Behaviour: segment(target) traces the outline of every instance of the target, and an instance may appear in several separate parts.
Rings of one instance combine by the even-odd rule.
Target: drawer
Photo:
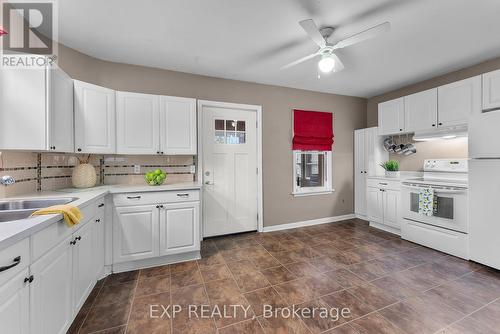
[[[83,216],[82,222],[87,222],[99,213],[104,211],[105,205],[105,201],[103,197],[100,198],[95,200],[94,200],[85,206],[80,208],[81,211]]]
[[[370,187],[382,189],[387,189],[400,190],[401,186],[400,185],[400,181],[398,180],[388,180],[371,178],[367,178],[367,186]]]
[[[57,222],[38,232],[31,236],[31,249],[32,261],[35,261],[45,253],[49,250],[54,247],[74,232],[75,228],[69,227],[63,219]],[[81,223],[77,225],[81,225]]]
[[[145,205],[150,205],[162,203],[170,203],[192,201],[198,201],[200,197],[199,190],[187,190],[185,191],[164,191],[158,192],[136,193],[115,194],[113,197],[113,201],[115,206],[122,206]]]
[[[27,238],[7,248],[0,251],[0,266],[3,269],[0,273],[0,285],[2,285],[24,269],[30,265],[30,249],[29,238]]]

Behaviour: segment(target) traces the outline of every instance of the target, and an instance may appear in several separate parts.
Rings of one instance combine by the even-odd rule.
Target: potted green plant
[[[399,167],[399,162],[395,160],[389,160],[379,165],[385,170],[385,175],[388,177],[395,177],[395,178],[400,176]]]

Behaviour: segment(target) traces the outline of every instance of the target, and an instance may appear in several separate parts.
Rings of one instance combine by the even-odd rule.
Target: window
[[[245,121],[235,120],[227,120],[215,119],[214,125],[215,133],[215,142],[218,144],[246,144],[246,125]]]
[[[331,152],[327,151],[305,151],[295,150],[293,152],[294,164],[294,183],[293,194],[298,195],[313,194],[329,192],[333,191],[331,179],[332,171],[332,165]]]

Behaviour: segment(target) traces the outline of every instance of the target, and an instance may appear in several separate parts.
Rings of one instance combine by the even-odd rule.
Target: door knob
[[[209,181],[206,181],[205,184],[208,185],[214,185],[214,183]]]

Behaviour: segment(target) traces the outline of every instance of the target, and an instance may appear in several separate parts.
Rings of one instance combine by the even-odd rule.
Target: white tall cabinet
[[[355,168],[354,172],[355,174],[354,180],[355,184],[355,214],[360,217],[365,217],[367,208],[366,189],[366,177],[369,175],[379,175],[383,174],[383,169],[378,165],[381,163],[389,159],[389,153],[383,149],[383,137],[378,135],[379,131],[378,127],[374,127],[365,129],[355,130],[354,140],[355,152],[355,162],[354,160]]]
[[[0,69],[0,149],[73,152],[73,80],[55,65],[39,69]]]
[[[74,102],[75,124],[75,151],[79,153],[91,153],[110,154],[115,153],[116,146],[115,105],[115,91],[107,88],[75,80],[74,83]]]

